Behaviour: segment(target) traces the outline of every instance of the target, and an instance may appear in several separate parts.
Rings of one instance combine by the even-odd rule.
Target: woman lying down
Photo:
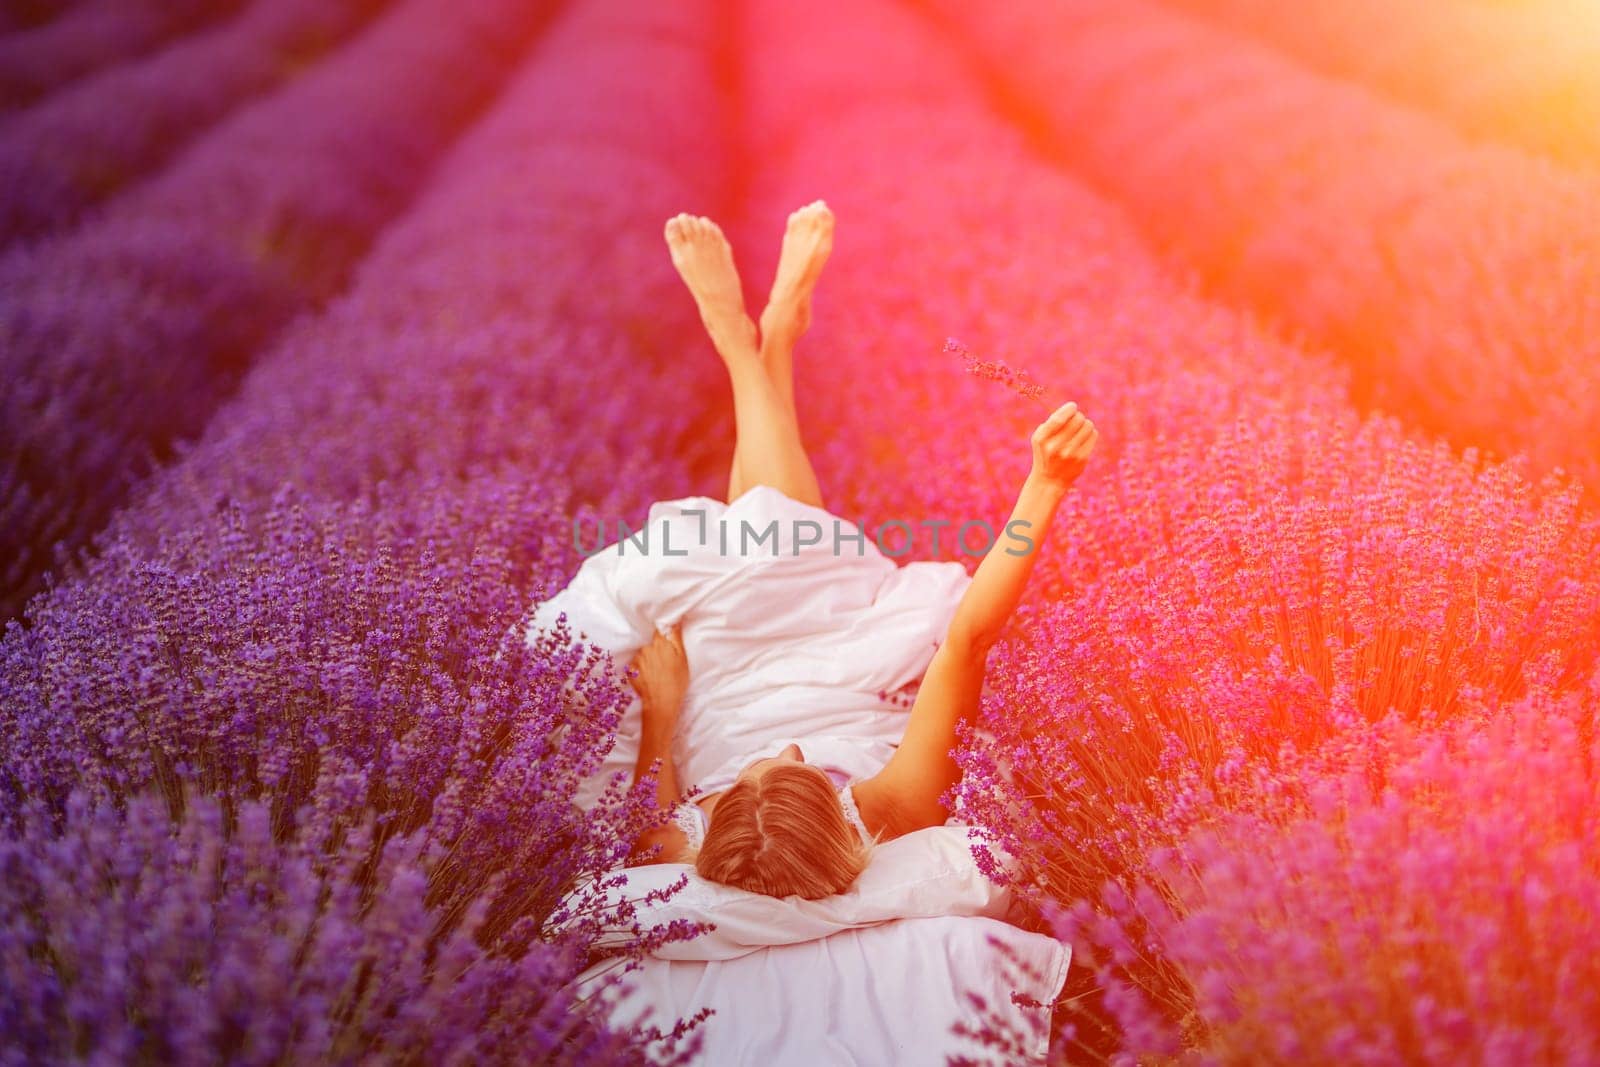
[[[803,742],[745,764],[728,787],[684,802],[672,748],[691,674],[678,626],[659,632],[635,657],[628,676],[641,701],[642,727],[634,780],[660,759],[656,803],[672,816],[638,841],[631,863],[690,862],[705,879],[763,894],[817,898],[846,891],[866,866],[872,845],[948,821],[940,799],[961,775],[952,753],[958,720],[977,707],[989,649],[1019,601],[1037,555],[1035,551],[988,551],[966,589],[927,668],[899,743],[882,769],[835,788],[840,769],[807,759]],[[727,368],[733,389],[737,437],[727,493],[729,505],[755,486],[769,486],[799,504],[823,508],[818,482],[802,444],[792,396],[791,354],[809,323],[811,294],[832,246],[833,217],[820,200],[790,215],[771,296],[758,326],[747,316],[730,246],[715,222],[681,214],[666,223],[666,236],[674,264],[696,300],[703,322]],[[1031,435],[1032,468],[1019,493],[1006,530],[1028,530],[1034,546],[1041,544],[1058,505],[1083,468],[1097,441],[1096,427],[1072,402],[1055,410]],[[838,556],[839,568],[857,566],[848,556]]]

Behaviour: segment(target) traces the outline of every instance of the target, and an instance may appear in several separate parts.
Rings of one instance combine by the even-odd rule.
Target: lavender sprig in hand
[[[1001,382],[1006,388],[1020,396],[1033,400],[1048,411],[1054,409],[1044,398],[1045,386],[1033,381],[1026,370],[1014,370],[1001,360],[981,360],[963,344],[954,338],[946,338],[943,352],[959,354],[963,359],[967,372],[982,379]]]

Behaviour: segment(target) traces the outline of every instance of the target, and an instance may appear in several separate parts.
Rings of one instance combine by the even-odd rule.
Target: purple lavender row
[[[244,14],[224,24],[195,33],[142,60],[119,65],[69,85],[13,119],[0,135],[0,244],[58,229],[76,220],[83,211],[163,163],[191,137],[225,117],[239,103],[284,83],[371,17],[387,0],[256,0]]]
[[[12,618],[40,583],[56,546],[67,552],[82,545],[173,440],[198,433],[253,356],[293,315],[338,290],[376,232],[412,199],[438,155],[495,91],[550,6],[520,0],[408,0],[346,48],[279,93],[246,109],[204,138],[168,171],[111,203],[105,214],[67,235],[16,251],[0,262],[0,372],[9,384],[0,408],[0,615]]]
[[[567,986],[584,964],[597,923],[629,920],[587,902],[561,907],[564,889],[622,857],[650,815],[649,781],[585,814],[571,804],[577,782],[609,749],[625,689],[583,650],[555,642],[529,649],[507,631],[578,564],[569,521],[575,516],[640,519],[652,498],[698,488],[678,442],[691,437],[721,371],[664,251],[661,223],[679,209],[714,211],[727,161],[725,111],[714,81],[715,0],[636,10],[630,0],[582,4],[551,32],[495,108],[454,150],[416,206],[380,239],[347,292],[264,355],[201,437],[112,523],[84,574],[40,596],[0,644],[0,822],[11,824],[9,863],[0,863],[0,965],[11,985],[8,1034],[37,1058],[52,1058],[77,1033],[114,1059],[143,1019],[143,1039],[181,1062],[359,1060],[639,1063],[642,1033],[613,1033]],[[228,879],[270,887],[251,900],[213,883],[196,856],[217,858]],[[368,974],[369,993],[353,1004],[338,997],[352,974]],[[640,931],[644,945],[692,930]],[[214,808],[240,812],[231,831]],[[142,926],[128,917],[163,903]],[[370,911],[348,904],[363,889]],[[107,810],[127,796],[125,819]]]
[[[238,10],[244,0],[88,0],[43,25],[0,38],[0,110],[21,106],[91,71],[141,54],[178,35]]]
[[[713,176],[727,171],[725,134],[712,117],[726,105],[703,84],[704,45],[671,47],[626,36],[606,45],[611,56],[637,51],[687,103],[668,108],[644,78],[611,85],[599,101],[586,78],[560,80],[539,64],[530,70],[524,112],[505,103],[460,145],[404,220],[385,232],[355,273],[349,288],[314,319],[301,320],[256,364],[179,461],[142,485],[104,534],[146,547],[210,518],[221,502],[264,504],[284,486],[342,500],[368,497],[379,483],[486,465],[559,471],[585,502],[642,510],[661,493],[630,485],[634,472],[674,459],[673,480],[726,468],[726,458],[697,421],[706,413],[657,401],[660,396],[721,396],[720,369],[664,249],[662,223],[679,210],[710,211],[723,192]],[[702,1],[670,16],[629,15],[639,32],[699,25]],[[597,0],[597,12],[619,11],[622,0]],[[569,67],[592,78],[581,55]],[[653,442],[641,468],[639,441]]]

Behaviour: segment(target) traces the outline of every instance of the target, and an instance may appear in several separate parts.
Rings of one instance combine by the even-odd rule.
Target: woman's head
[[[753,761],[742,770],[733,785],[720,796],[694,866],[706,879],[773,896],[797,895],[813,899],[845,891],[865,867],[870,852],[844,814],[837,792],[825,772],[804,762],[798,747],[792,744],[777,756]]]

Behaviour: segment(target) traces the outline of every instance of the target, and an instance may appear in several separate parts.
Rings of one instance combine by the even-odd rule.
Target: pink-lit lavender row
[[[1339,365],[1262,337],[1242,314],[1197,300],[1139,242],[1132,219],[1043,160],[992,111],[952,40],[894,3],[793,7],[773,0],[752,5],[742,44],[756,226],[786,205],[827,195],[840,229],[810,337],[798,355],[797,397],[831,505],[850,517],[923,516],[951,521],[1001,518],[1028,466],[1027,434],[1043,410],[991,381],[958,379],[960,361],[940,349],[952,333],[985,363],[1026,369],[1052,405],[1077,399],[1101,431],[1094,460],[1069,497],[1014,629],[993,651],[981,721],[963,739],[961,797],[1025,864],[1019,887],[1053,915],[1083,966],[1057,1019],[1056,1054],[1065,1062],[1194,1051],[1226,1058],[1405,1061],[1417,1047],[1436,1060],[1470,1061],[1509,1047],[1528,1061],[1593,1057],[1595,880],[1600,853],[1575,813],[1594,798],[1580,729],[1600,705],[1600,525],[1569,486],[1529,481],[1524,463],[1485,466],[1386,417],[1357,414]],[[1494,804],[1496,790],[1528,791],[1543,776],[1560,803],[1536,814]],[[1519,863],[1533,889],[1507,892]],[[1392,975],[1394,996],[1371,988],[1377,974]],[[1511,841],[1518,825],[1539,836],[1538,844]],[[1116,129],[1115,114],[1083,120]]]
[[[1427,116],[1391,104],[1375,93],[1304,70],[1270,48],[1147,0],[1111,5],[1085,0],[1025,2],[981,8],[944,0],[925,1],[1010,94],[1011,105],[1060,159],[1126,205],[1152,239],[1193,264],[1213,293],[1253,306],[1291,332],[1328,347],[1350,363],[1355,397],[1456,442],[1504,456],[1526,451],[1540,471],[1561,467],[1584,482],[1592,502],[1600,497],[1600,310],[1600,186],[1593,177],[1507,147],[1476,144]]]
[[[1314,69],[1369,84],[1398,100],[1429,110],[1474,137],[1520,145],[1584,169],[1600,165],[1600,22],[1592,5],[1570,0],[1541,0],[1528,4],[1458,3],[1451,0],[1419,0],[1399,6],[1375,0],[1315,0],[1290,7],[1268,0],[1163,0],[1222,25],[1265,40]]]

